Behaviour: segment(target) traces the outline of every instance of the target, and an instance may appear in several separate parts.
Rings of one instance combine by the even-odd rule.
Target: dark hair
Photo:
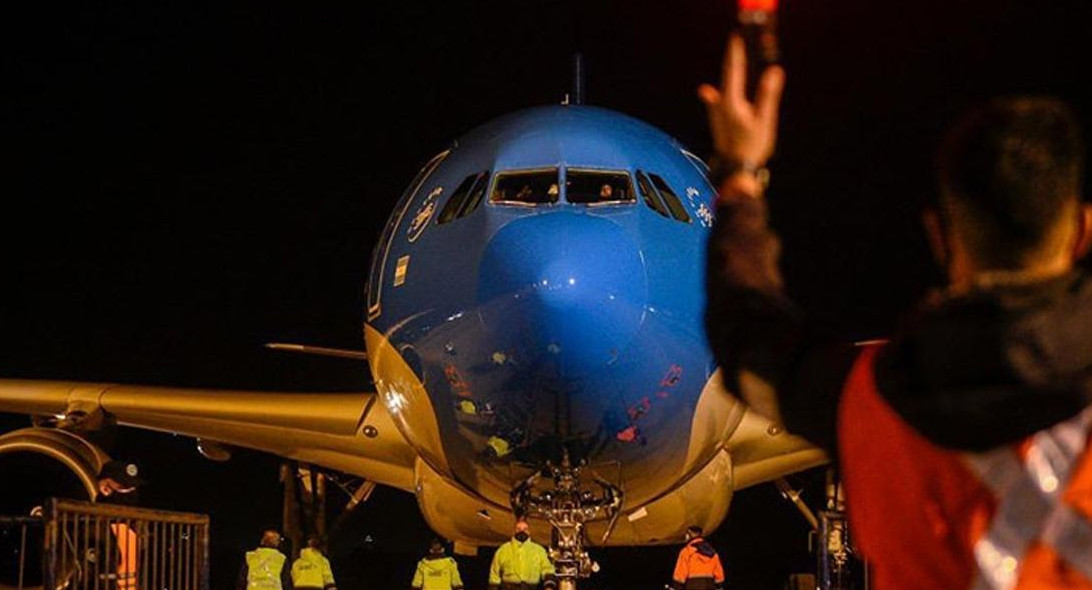
[[[939,150],[938,167],[942,192],[941,203],[951,222],[957,224],[966,247],[977,263],[994,269],[1014,269],[1024,267],[1028,257],[1037,253],[1068,207],[1077,200],[1082,184],[1084,148],[1078,122],[1070,109],[1063,101],[1050,97],[1012,97],[995,99],[968,113],[946,135]]]

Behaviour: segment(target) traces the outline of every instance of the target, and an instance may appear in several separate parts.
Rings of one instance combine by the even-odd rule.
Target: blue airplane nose
[[[506,224],[492,238],[482,259],[479,277],[479,303],[488,311],[482,318],[489,329],[519,334],[520,345],[531,347],[530,356],[551,361],[568,377],[577,377],[611,364],[632,341],[643,320],[647,296],[647,280],[641,253],[635,241],[610,219],[574,212],[562,211],[524,217]]]

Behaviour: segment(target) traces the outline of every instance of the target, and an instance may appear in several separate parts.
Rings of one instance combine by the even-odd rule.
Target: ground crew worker
[[[98,494],[96,500],[101,503],[131,506],[138,504],[138,487],[144,483],[140,477],[137,465],[124,461],[112,460],[104,463],[97,477]],[[113,546],[117,553],[112,577],[118,590],[137,590],[139,565],[139,544],[137,532],[124,520],[113,520],[108,527],[115,539]]]
[[[1011,590],[1092,588],[1092,379],[1092,278],[1074,264],[1092,244],[1092,207],[1080,202],[1084,157],[1079,127],[1068,107],[1054,98],[1022,97],[994,100],[968,115],[948,133],[940,148],[940,196],[936,210],[926,214],[926,229],[935,255],[947,271],[950,286],[925,304],[888,343],[873,346],[827,345],[828,339],[811,331],[785,293],[777,261],[779,241],[767,225],[763,167],[773,151],[783,73],[776,67],[761,76],[753,103],[746,98],[743,42],[732,38],[721,88],[701,87],[720,161],[718,215],[709,244],[706,331],[730,389],[793,431],[838,454],[843,472],[852,536],[872,568],[876,590],[989,588]]]
[[[722,564],[716,550],[703,537],[702,527],[697,526],[689,526],[685,534],[685,545],[680,551],[675,567],[671,586],[676,590],[707,590],[722,589],[725,579]]]
[[[323,554],[323,544],[321,538],[316,535],[312,535],[307,539],[308,546],[302,549],[298,558],[292,563],[291,576],[295,590],[336,590],[336,585],[329,561]]]
[[[541,584],[545,588],[556,588],[555,569],[548,556],[544,547],[530,540],[529,525],[526,521],[521,520],[516,523],[513,538],[499,547],[494,555],[490,569],[488,590],[530,590],[536,588]]]
[[[270,529],[264,531],[258,548],[247,552],[237,580],[236,590],[293,590],[292,578],[287,558],[279,549],[282,539],[278,531]]]
[[[433,539],[430,543],[428,555],[418,562],[411,585],[414,590],[461,590],[463,585],[456,561],[452,558],[445,555],[443,540]]]

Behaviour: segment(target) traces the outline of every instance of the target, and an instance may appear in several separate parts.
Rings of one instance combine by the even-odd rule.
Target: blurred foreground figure
[[[292,590],[293,586],[288,559],[279,549],[282,539],[278,531],[270,529],[263,532],[259,547],[246,553],[245,560],[240,571],[235,590]]]
[[[292,563],[291,576],[295,590],[336,590],[336,584],[329,561],[323,554],[323,543],[320,537],[313,535],[307,539],[308,546],[302,549],[298,558]]]
[[[686,533],[685,545],[679,554],[674,571],[671,587],[675,590],[723,590],[725,579],[723,569],[719,556],[714,548],[703,537],[702,528],[697,526],[689,526]]]
[[[1092,417],[1092,280],[1074,264],[1090,247],[1092,210],[1080,200],[1084,152],[1077,124],[1065,104],[1047,97],[994,100],[966,116],[945,138],[939,156],[940,188],[937,207],[923,216],[935,256],[947,271],[949,286],[921,306],[889,343],[858,347],[830,342],[814,332],[784,293],[778,265],[779,240],[767,226],[764,165],[774,149],[783,71],[771,67],[761,77],[753,104],[744,97],[745,58],[738,38],[730,44],[721,88],[701,87],[718,155],[713,167],[721,187],[717,220],[709,247],[707,333],[731,389],[755,407],[835,454],[844,473],[852,536],[874,568],[876,589],[1007,589],[1092,588],[1092,454],[1088,450]]]
[[[461,590],[463,585],[456,561],[450,557],[446,556],[443,541],[439,539],[433,539],[430,543],[428,555],[418,562],[411,585],[414,590]]]

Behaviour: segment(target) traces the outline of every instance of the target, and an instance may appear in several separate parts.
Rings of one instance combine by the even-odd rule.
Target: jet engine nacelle
[[[73,473],[84,487],[90,500],[95,501],[98,492],[96,482],[97,476],[103,464],[111,459],[109,455],[96,445],[74,433],[52,428],[31,427],[14,431],[0,436],[0,456],[16,453],[26,453],[40,455],[60,463]]]

